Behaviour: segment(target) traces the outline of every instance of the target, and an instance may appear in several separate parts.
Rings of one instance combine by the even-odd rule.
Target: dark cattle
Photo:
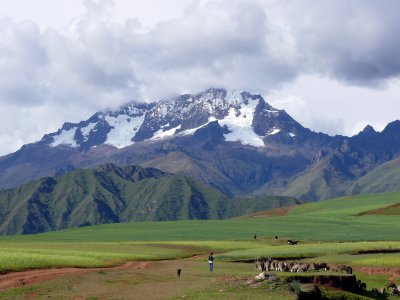
[[[179,269],[181,268],[177,269],[176,276],[179,277],[181,276],[181,269]]]
[[[286,241],[288,242],[288,245],[295,245],[299,242],[298,241],[290,240]]]
[[[275,239],[278,239],[278,236],[275,235]]]
[[[319,270],[326,271],[330,270],[329,266],[325,263],[321,263],[318,265],[319,269]]]
[[[365,290],[366,290],[366,283],[361,281],[362,280],[357,280],[358,285],[360,289]]]

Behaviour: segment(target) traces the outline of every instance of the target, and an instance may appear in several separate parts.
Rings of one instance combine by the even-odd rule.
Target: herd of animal
[[[260,257],[256,259],[255,265],[257,269],[263,272],[269,271],[282,272],[290,272],[295,273],[319,271],[331,271],[344,273],[349,274],[353,273],[352,267],[343,265],[332,265],[330,266],[325,263],[301,263],[289,261],[276,260],[271,258]],[[371,291],[375,297],[379,295],[379,294],[384,295],[387,293],[393,297],[400,297],[400,286],[396,286],[392,281],[384,288],[379,291],[375,287]],[[358,279],[357,283],[360,289],[366,291],[366,284]]]
[[[397,285],[393,282],[391,282],[385,287],[387,288],[382,288],[380,292],[382,293],[380,294],[385,294],[387,290],[390,296],[395,297],[400,297],[400,286],[395,286]],[[377,289],[372,289],[372,293],[374,293],[374,294],[378,292]]]
[[[329,266],[325,263],[301,263],[289,261],[285,261],[277,260],[270,258],[261,257],[256,260],[256,268],[262,271],[274,271],[285,272],[300,273],[310,271],[329,271],[344,272],[348,274],[352,274],[352,268],[349,266],[340,265],[342,266]]]

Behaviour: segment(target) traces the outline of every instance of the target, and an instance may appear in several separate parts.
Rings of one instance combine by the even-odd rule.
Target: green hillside
[[[285,216],[269,217],[256,217],[244,219],[218,220],[202,220],[163,222],[143,222],[101,225],[77,228],[35,235],[23,236],[4,237],[3,240],[14,241],[78,241],[93,242],[104,241],[108,242],[135,241],[208,241],[213,240],[217,241],[228,240],[226,241],[249,239],[255,234],[260,237],[272,237],[276,235],[283,238],[323,241],[384,240],[398,240],[398,232],[400,232],[399,216],[383,215],[371,215],[359,216],[360,213],[372,210],[381,207],[386,207],[400,202],[400,193],[384,193],[386,194],[365,195],[345,197],[297,206]]]
[[[322,158],[301,172],[289,179],[278,184],[276,182],[268,183],[256,191],[255,194],[268,192],[281,195],[295,197],[304,201],[317,201],[321,199],[329,199],[346,195],[352,195],[378,193],[400,191],[400,157],[375,166],[372,165],[362,168],[356,159],[351,158],[338,151],[330,154]]]
[[[346,194],[346,189],[349,184],[347,181],[349,180],[348,175],[344,173],[341,161],[344,157],[337,153],[333,153],[316,162],[312,165],[287,180],[279,182],[270,182],[258,189],[255,194],[261,193],[262,194],[268,191],[272,192],[275,194],[288,196],[293,195],[297,198],[306,201],[317,201],[321,199],[329,199],[341,196]]]
[[[136,166],[118,167],[112,164],[107,164],[94,169],[76,170],[58,177],[47,177],[18,187],[13,189],[0,192],[0,234],[25,234],[100,224],[139,221],[160,221],[190,219],[219,219],[228,218],[274,207],[298,203],[295,199],[287,197],[259,197],[252,199],[231,199],[218,191],[187,177],[170,174],[153,168],[144,168]]]
[[[226,220],[195,220],[148,222],[136,222],[90,226],[30,235],[5,236],[0,238],[0,272],[5,271],[31,268],[69,266],[91,267],[118,264],[128,260],[143,260],[166,259],[189,256],[210,251],[218,252],[218,258],[227,260],[250,259],[263,255],[282,257],[303,257],[326,256],[321,259],[341,263],[348,261],[361,265],[386,266],[398,266],[400,258],[398,253],[388,254],[387,259],[381,254],[374,257],[368,254],[364,256],[342,256],[346,254],[355,254],[361,251],[398,251],[400,244],[398,236],[400,224],[398,215],[360,215],[360,213],[390,206],[400,202],[400,193],[381,194],[346,197],[295,206],[287,215],[271,217],[259,216]],[[301,240],[297,246],[287,246],[286,239]],[[258,240],[252,239],[255,233]]]
[[[400,191],[400,158],[398,158],[387,162],[380,165],[368,173],[364,176],[358,179],[354,184],[352,188],[352,193],[376,193],[394,191]]]

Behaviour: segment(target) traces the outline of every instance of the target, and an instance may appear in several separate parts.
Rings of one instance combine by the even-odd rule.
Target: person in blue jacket
[[[211,273],[213,270],[213,263],[214,259],[213,252],[210,252],[210,255],[208,257],[209,266]]]

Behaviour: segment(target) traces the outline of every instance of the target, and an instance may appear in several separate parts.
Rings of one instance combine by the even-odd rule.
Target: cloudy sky
[[[87,118],[96,111],[114,108],[128,101],[146,101],[162,99],[182,93],[195,93],[210,87],[221,87],[229,89],[242,89],[261,94],[277,108],[284,109],[306,127],[331,134],[355,134],[369,123],[381,131],[388,122],[400,118],[400,19],[400,0],[327,0],[323,1],[247,0],[145,0],[0,0],[0,156],[14,151],[26,143],[37,141],[46,133],[55,131],[66,121],[77,122]]]

